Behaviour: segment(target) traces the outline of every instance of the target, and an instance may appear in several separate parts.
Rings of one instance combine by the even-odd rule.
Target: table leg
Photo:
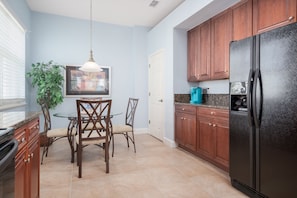
[[[69,143],[71,151],[71,163],[75,162],[74,161],[74,152],[75,154],[74,147],[74,140],[75,134],[73,134],[73,129],[76,128],[77,122],[77,120],[73,118],[70,119],[69,117],[68,131],[67,129],[67,136]]]

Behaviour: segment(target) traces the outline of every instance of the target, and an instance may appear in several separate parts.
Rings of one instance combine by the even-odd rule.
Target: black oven
[[[0,128],[0,197],[10,198],[14,198],[15,178],[15,157],[18,147],[18,142],[13,138],[14,130],[11,128]]]

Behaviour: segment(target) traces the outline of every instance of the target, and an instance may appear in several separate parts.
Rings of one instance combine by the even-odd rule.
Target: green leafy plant
[[[63,85],[64,77],[62,73],[62,70],[66,68],[65,67],[61,65],[55,64],[52,60],[47,63],[39,62],[35,64],[32,64],[32,70],[29,72],[27,72],[26,76],[32,80],[32,85],[33,87],[37,86],[37,101],[39,104],[39,101],[46,99],[49,109],[53,109],[59,104],[63,102]]]

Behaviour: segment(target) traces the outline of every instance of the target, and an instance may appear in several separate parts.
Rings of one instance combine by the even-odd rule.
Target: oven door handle
[[[8,151],[0,162],[0,173],[2,173],[2,172],[10,163],[14,158],[16,154],[18,147],[18,142],[14,139],[8,142],[0,148],[0,153],[4,151],[4,153],[6,148],[7,150],[7,146],[8,147],[12,148]]]

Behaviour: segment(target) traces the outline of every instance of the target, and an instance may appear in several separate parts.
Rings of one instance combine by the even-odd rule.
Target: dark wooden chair
[[[82,176],[82,153],[84,147],[91,144],[101,146],[104,150],[105,159],[106,167],[106,173],[109,173],[109,151],[110,129],[111,124],[110,119],[110,112],[112,100],[76,100],[77,112],[78,132],[75,138],[76,139],[77,157],[78,173],[78,177],[81,178]]]
[[[139,99],[133,98],[129,98],[126,113],[125,120],[125,124],[119,125],[112,125],[111,135],[112,143],[112,156],[114,156],[114,135],[123,134],[127,141],[127,145],[129,148],[129,140],[133,143],[134,147],[134,151],[136,154],[136,149],[134,133],[134,120],[136,109],[138,102]]]
[[[39,134],[46,137],[44,141],[42,156],[41,160],[41,164],[43,164],[43,160],[45,155],[47,158],[49,147],[52,143],[62,138],[68,138],[68,141],[73,141],[73,137],[76,131],[68,128],[58,128],[52,129],[51,126],[52,126],[51,122],[51,118],[48,106],[46,100],[40,100],[39,103],[41,107],[43,113],[44,119],[44,130]],[[73,159],[70,160],[73,162]]]

